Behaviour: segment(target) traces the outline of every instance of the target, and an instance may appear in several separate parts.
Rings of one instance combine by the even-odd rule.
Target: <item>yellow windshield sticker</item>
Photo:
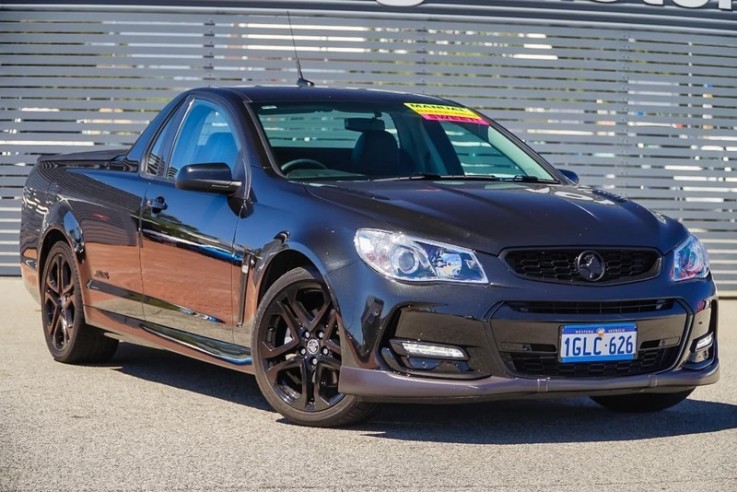
[[[425,119],[436,121],[446,121],[464,123],[472,123],[484,125],[489,125],[483,118],[468,108],[453,106],[416,103],[405,103],[405,105],[417,113]]]

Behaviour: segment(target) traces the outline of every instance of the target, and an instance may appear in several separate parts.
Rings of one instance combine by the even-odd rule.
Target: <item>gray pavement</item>
[[[287,424],[262,400],[254,378],[164,352],[123,343],[112,363],[98,366],[72,366],[56,363],[49,357],[41,331],[39,310],[17,278],[0,279],[0,491],[255,490],[407,490],[640,491],[737,491],[737,332],[737,301],[722,302],[720,312],[722,379],[718,384],[697,389],[689,400],[668,411],[651,415],[617,415],[602,409],[586,399],[545,400],[452,406],[387,405],[371,422],[351,429],[310,429]]]

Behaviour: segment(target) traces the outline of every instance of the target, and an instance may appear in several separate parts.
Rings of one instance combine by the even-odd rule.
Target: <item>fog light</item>
[[[399,343],[407,354],[414,356],[449,359],[467,360],[467,355],[461,348],[449,346],[431,344],[427,343],[406,340]]]
[[[713,341],[713,333],[710,333],[697,340],[695,346],[693,350],[695,352],[700,351],[712,345]]]
[[[688,369],[698,369],[699,366],[708,362],[713,357],[714,353],[713,347],[714,345],[714,337],[712,332],[695,340],[692,345],[692,350],[687,362],[690,364],[696,364],[697,367],[693,367],[683,366]]]

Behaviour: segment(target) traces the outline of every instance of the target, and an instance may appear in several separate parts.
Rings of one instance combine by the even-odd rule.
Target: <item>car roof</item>
[[[364,88],[334,88],[302,86],[244,86],[240,87],[227,87],[195,89],[195,91],[214,92],[225,92],[239,96],[249,102],[260,103],[287,102],[310,102],[321,101],[354,102],[387,102],[441,104],[448,104],[450,101],[436,97],[423,95]]]

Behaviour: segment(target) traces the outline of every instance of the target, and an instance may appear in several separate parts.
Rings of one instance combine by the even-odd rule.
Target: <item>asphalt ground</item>
[[[153,349],[123,343],[111,364],[92,366],[69,366],[52,361],[42,337],[39,309],[17,278],[0,279],[0,491],[38,491],[321,490],[510,490],[533,491],[737,491],[737,363],[737,300],[720,303],[720,348],[723,376],[718,384],[697,389],[690,399],[669,410],[649,415],[618,415],[603,409],[584,398],[439,406],[387,405],[368,423],[348,429],[315,429],[290,425],[268,407],[252,377]]]

